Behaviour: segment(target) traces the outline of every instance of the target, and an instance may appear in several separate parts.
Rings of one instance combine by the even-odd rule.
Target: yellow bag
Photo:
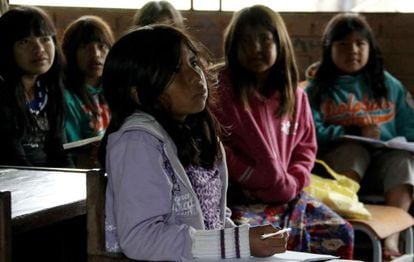
[[[329,174],[330,178],[325,178],[311,173],[311,182],[309,186],[304,189],[309,195],[318,199],[328,206],[337,213],[345,218],[356,219],[370,219],[371,215],[369,212],[359,200],[356,192],[359,190],[359,184],[353,180],[343,175],[338,174],[333,170],[322,160],[316,160],[315,165],[320,165],[324,170],[326,174]]]

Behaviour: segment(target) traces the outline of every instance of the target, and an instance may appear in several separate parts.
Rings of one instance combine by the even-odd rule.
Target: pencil
[[[275,236],[282,234],[286,232],[289,232],[293,229],[289,228],[284,228],[276,232],[265,234],[264,233],[261,237],[261,239],[264,239]]]

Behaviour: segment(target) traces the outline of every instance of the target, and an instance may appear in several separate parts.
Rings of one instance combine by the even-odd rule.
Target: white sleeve
[[[192,240],[192,253],[194,258],[211,258],[215,259],[232,258],[242,258],[250,256],[249,227],[248,224],[230,228],[226,228],[222,230],[199,230],[191,229],[190,233]]]

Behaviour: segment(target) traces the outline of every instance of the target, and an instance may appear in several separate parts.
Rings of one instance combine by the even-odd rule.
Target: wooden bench
[[[355,231],[360,231],[366,234],[371,240],[373,252],[373,262],[382,262],[382,247],[381,240],[395,233],[402,232],[405,245],[405,253],[409,254],[413,253],[414,249],[413,229],[414,223],[414,218],[407,212],[399,208],[389,206],[365,204],[365,206],[373,217],[369,220],[348,219],[348,220],[353,226]]]
[[[87,172],[87,197],[86,201],[87,209],[87,262],[125,262],[136,261],[127,258],[122,254],[116,254],[107,252],[105,248],[105,195],[107,180],[105,174],[98,169],[94,169]]]
[[[11,262],[11,194],[9,191],[0,192],[0,262]]]

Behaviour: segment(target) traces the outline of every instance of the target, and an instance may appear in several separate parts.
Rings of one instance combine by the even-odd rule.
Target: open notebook
[[[221,261],[228,262],[233,262],[256,261],[262,261],[293,262],[297,262],[302,261],[306,262],[315,261],[328,261],[338,259],[338,257],[330,255],[321,254],[317,254],[302,252],[290,251],[286,251],[286,252],[273,255],[274,256],[262,258],[253,257],[241,259],[226,259]],[[213,261],[217,261],[217,258],[213,259],[195,259],[195,261],[200,261],[206,262]]]
[[[99,143],[101,140],[103,136],[96,136],[90,138],[79,140],[76,141],[63,144],[63,148],[66,150],[76,148],[82,147],[87,145],[95,143]]]
[[[383,141],[378,139],[369,138],[360,136],[350,135],[345,135],[340,138],[341,139],[348,140],[357,142],[366,143],[378,148],[385,147],[393,149],[397,149],[404,150],[414,153],[414,142],[408,142],[405,137],[400,136],[394,138],[387,141]]]

